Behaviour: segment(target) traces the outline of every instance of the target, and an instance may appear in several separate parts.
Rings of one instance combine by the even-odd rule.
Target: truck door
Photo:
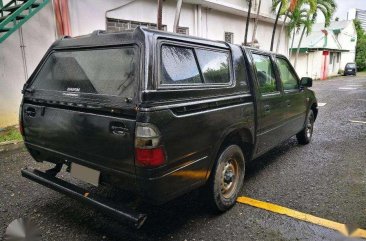
[[[255,83],[258,95],[257,101],[258,105],[257,112],[258,110],[257,145],[256,154],[260,154],[268,150],[272,147],[277,145],[282,139],[282,129],[281,127],[284,119],[283,102],[283,95],[281,91],[281,86],[275,77],[274,64],[269,54],[254,51],[250,54],[252,55],[254,72],[256,78]]]
[[[283,129],[283,133],[285,134],[286,138],[288,138],[298,133],[303,128],[306,116],[307,103],[306,99],[305,92],[300,88],[299,79],[291,65],[287,59],[278,55],[275,60],[278,71],[278,75],[283,87],[284,93],[284,107],[286,110],[285,115],[285,119],[286,123]]]

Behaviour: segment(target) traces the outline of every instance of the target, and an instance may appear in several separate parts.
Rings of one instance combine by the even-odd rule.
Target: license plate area
[[[75,163],[71,163],[71,176],[72,176],[77,179],[91,184],[95,186],[99,186],[100,171],[95,170],[91,168],[80,165]]]

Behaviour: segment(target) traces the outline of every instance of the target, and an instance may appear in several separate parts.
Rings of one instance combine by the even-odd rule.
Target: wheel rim
[[[222,173],[221,184],[221,193],[224,198],[230,198],[235,193],[239,178],[239,166],[237,160],[233,158],[232,158],[225,162]]]
[[[307,123],[306,131],[306,135],[309,139],[312,135],[313,129],[313,120],[312,115],[309,115]]]

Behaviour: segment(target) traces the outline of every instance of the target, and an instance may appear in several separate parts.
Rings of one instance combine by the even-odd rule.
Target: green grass
[[[3,129],[0,129],[0,144],[1,142],[12,141],[18,141],[22,140],[22,137],[17,127],[15,126],[11,126]]]

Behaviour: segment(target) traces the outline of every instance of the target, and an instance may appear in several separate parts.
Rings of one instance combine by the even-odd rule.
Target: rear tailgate
[[[25,86],[22,114],[25,141],[28,146],[53,152],[64,158],[99,169],[111,169],[124,172],[134,173],[134,133],[135,129],[138,81],[140,77],[139,71],[141,62],[139,47],[133,44],[110,47],[97,47],[70,49],[58,49],[50,51],[44,61],[40,65]]]
[[[99,166],[125,172],[134,173],[134,139],[135,119],[130,119],[84,112],[53,107],[47,107],[39,105],[25,103],[23,107],[23,123],[26,143],[48,149],[59,153],[72,159],[77,159],[87,164],[94,166]]]

